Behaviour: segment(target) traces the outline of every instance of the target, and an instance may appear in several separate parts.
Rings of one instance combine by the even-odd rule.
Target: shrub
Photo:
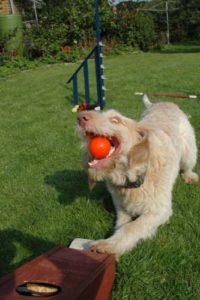
[[[33,25],[29,28],[26,29],[26,47],[28,50],[27,54],[29,58],[42,57],[47,57],[52,56],[69,61],[69,60],[74,61],[77,55],[76,51],[74,51],[74,46],[78,43],[79,48],[86,47],[92,43],[95,44],[95,14],[93,1],[89,0],[84,1],[80,0],[75,1],[69,0],[64,7],[55,7],[52,14],[49,10],[46,15],[40,18],[39,26]],[[134,8],[128,7],[124,3],[116,14],[113,13],[106,0],[101,2],[101,19],[102,37],[108,41],[114,40],[117,43],[129,46],[138,47],[143,50],[147,50],[153,46],[155,42],[155,32],[153,19],[150,15],[139,13]],[[71,54],[67,55],[60,54],[60,48],[66,45],[71,46],[73,50]]]
[[[113,40],[111,39],[117,40],[119,44],[123,44],[129,46],[138,47],[142,50],[147,50],[154,46],[156,41],[156,34],[155,30],[154,21],[151,15],[144,14],[140,12],[138,13],[135,7],[131,8],[128,4],[124,3],[121,7],[115,14],[110,10],[104,13],[102,17],[102,36],[108,40]]]
[[[67,26],[62,24],[49,23],[43,22],[45,23],[42,23],[38,26],[34,25],[30,28],[25,30],[25,34],[26,54],[29,58],[36,58],[44,56],[52,56],[56,55],[62,45],[65,43],[67,31]]]

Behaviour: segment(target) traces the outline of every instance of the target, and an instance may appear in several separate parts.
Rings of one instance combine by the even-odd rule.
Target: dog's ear
[[[90,191],[92,191],[96,184],[96,181],[95,181],[89,177],[88,178],[88,183]]]
[[[136,130],[138,137],[138,143],[140,143],[146,141],[148,138],[148,131],[147,129],[142,127],[138,127]]]
[[[137,130],[138,136],[138,143],[135,144],[132,148],[130,152],[130,161],[135,164],[140,164],[147,161],[149,157],[149,143],[148,134],[148,130],[144,128],[140,128]]]
[[[129,167],[128,176],[129,180],[134,181],[136,181],[138,177],[145,174],[147,170],[147,166],[149,158],[149,145],[148,132],[147,130],[143,128],[139,128],[137,131],[138,135],[138,141],[131,149],[129,153]]]

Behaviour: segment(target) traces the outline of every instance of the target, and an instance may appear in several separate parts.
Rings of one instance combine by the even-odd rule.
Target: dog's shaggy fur
[[[109,110],[102,113],[91,111],[81,112],[78,117],[78,132],[81,137],[85,147],[84,164],[88,173],[90,186],[93,187],[96,181],[104,180],[112,196],[113,201],[117,214],[117,219],[114,233],[110,238],[96,241],[92,244],[91,250],[99,252],[113,253],[117,256],[119,256],[135,247],[138,242],[152,236],[160,225],[166,222],[172,214],[172,189],[175,182],[176,178],[180,172],[185,182],[189,184],[198,182],[198,175],[192,171],[196,163],[197,155],[197,150],[194,131],[188,120],[187,116],[179,109],[177,105],[170,103],[162,103],[152,104],[145,95],[143,101],[146,109],[139,123],[123,116],[114,110]],[[105,136],[110,139],[112,146],[112,150],[106,158],[99,160],[92,158],[88,150],[88,144],[91,138],[96,135]]]

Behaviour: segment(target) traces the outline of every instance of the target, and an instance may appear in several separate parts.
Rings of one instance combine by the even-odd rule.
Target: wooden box
[[[44,254],[38,257],[32,261],[24,265],[13,272],[0,279],[0,300],[31,300],[32,298],[58,300],[107,300],[110,292],[111,292],[115,274],[115,260],[113,255],[100,254],[92,253],[88,251],[66,248],[59,246]],[[37,286],[38,284],[47,287],[48,291],[37,292],[31,290]],[[51,292],[48,292],[50,287]]]

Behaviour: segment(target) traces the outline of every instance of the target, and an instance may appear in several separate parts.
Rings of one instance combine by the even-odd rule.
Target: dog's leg
[[[114,204],[117,216],[115,227],[115,230],[119,229],[121,227],[125,224],[131,221],[132,218],[131,217],[121,206],[120,203],[120,201],[116,195],[112,195],[113,204]]]
[[[134,221],[128,223],[124,225],[115,231],[114,235],[107,239],[97,241],[92,244],[91,251],[102,253],[114,253],[118,257],[124,253],[130,250],[135,247],[140,240],[144,240],[154,235],[158,227],[162,224],[166,222],[169,218],[171,214],[171,209],[168,209],[164,214],[158,213],[160,214],[149,214],[143,215],[139,217]]]
[[[191,170],[194,168],[197,158],[197,154],[196,145],[193,143],[191,143],[190,147],[185,148],[185,150],[182,156],[181,163],[180,162],[181,175],[184,180],[187,184],[192,184],[197,183],[199,178],[197,174]]]
[[[199,179],[198,174],[197,174],[194,172],[190,170],[186,170],[188,171],[181,172],[181,175],[185,182],[185,183],[189,184],[193,184],[197,183]]]
[[[198,175],[194,172],[192,171],[195,165],[196,165],[197,157],[197,149],[195,135],[193,130],[190,124],[186,123],[188,124],[186,128],[185,127],[184,137],[182,138],[183,146],[182,154],[180,164],[181,175],[184,180],[187,184],[191,184],[199,182],[198,181]]]
[[[197,158],[197,154],[196,145],[193,143],[191,143],[190,147],[185,148],[185,150],[182,156],[180,166],[181,171],[181,175],[184,180],[187,184],[193,184],[198,182],[198,175],[194,172],[192,170],[194,167],[196,163]]]
[[[115,226],[115,230],[117,230],[121,227],[130,222],[132,218],[131,217],[131,216],[122,209],[120,208],[118,208],[117,211],[117,218]]]
[[[186,154],[185,152],[183,156],[182,157],[180,167],[181,171],[181,175],[185,182],[185,183],[190,184],[192,184],[197,183],[199,178],[197,174],[194,172],[192,170],[196,163],[196,154],[193,148],[190,152],[189,149]]]

